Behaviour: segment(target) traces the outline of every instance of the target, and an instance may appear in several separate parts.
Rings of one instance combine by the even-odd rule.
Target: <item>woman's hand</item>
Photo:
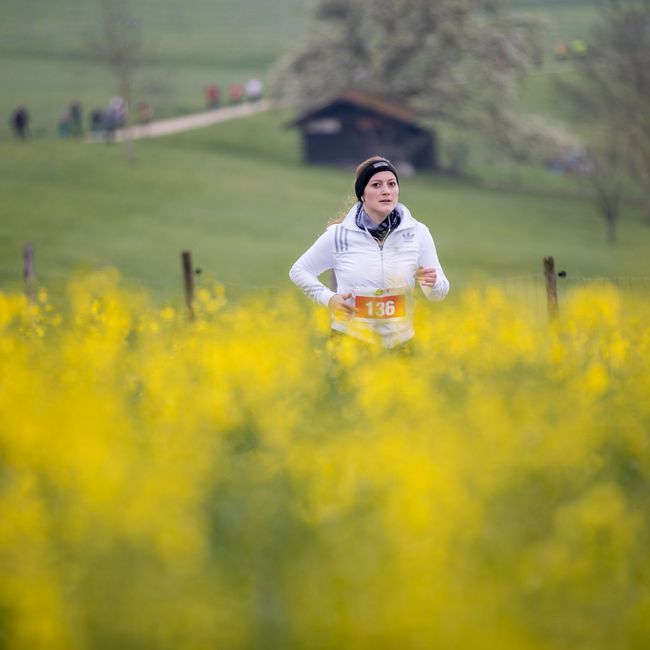
[[[352,318],[356,310],[353,305],[348,302],[346,302],[352,298],[352,293],[345,294],[335,294],[329,299],[328,307],[331,313],[339,320],[348,320]]]
[[[419,266],[418,269],[414,275],[415,280],[419,282],[423,286],[429,287],[433,287],[437,280],[437,272],[435,268],[431,267],[425,267]]]

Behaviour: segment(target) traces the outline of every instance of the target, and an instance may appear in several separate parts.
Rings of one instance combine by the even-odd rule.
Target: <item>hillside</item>
[[[79,97],[87,108],[110,97],[112,82],[107,72],[90,59],[85,45],[93,23],[92,4],[71,0],[57,2],[6,0],[6,20],[0,23],[2,110],[6,115],[15,101],[28,101],[34,117],[34,139],[27,143],[11,143],[5,124],[0,132],[0,173],[3,179],[0,203],[0,288],[21,287],[20,253],[26,240],[36,245],[38,279],[57,293],[75,270],[117,266],[127,280],[151,289],[160,297],[179,296],[179,252],[188,247],[203,270],[199,283],[223,282],[232,295],[258,288],[276,290],[288,286],[287,267],[323,228],[327,220],[344,208],[351,192],[349,171],[302,167],[297,132],[284,128],[292,114],[281,111],[136,145],[134,165],[125,164],[121,147],[83,145],[55,139],[56,117],[72,98]],[[432,228],[442,261],[455,289],[476,281],[509,282],[511,278],[540,274],[542,256],[553,254],[572,277],[650,275],[645,253],[650,245],[650,230],[643,225],[640,205],[624,206],[617,247],[606,246],[602,221],[592,203],[576,197],[573,181],[547,171],[509,164],[480,143],[471,142],[469,176],[464,180],[420,174],[402,181],[403,197],[415,214]],[[271,4],[256,0],[217,3],[189,0],[182,8],[168,0],[137,0],[132,6],[142,17],[148,52],[158,52],[142,70],[140,89],[154,93],[156,117],[203,109],[202,86],[207,80],[226,82],[264,75],[293,39],[299,38],[306,24],[307,2],[288,0]],[[552,75],[543,73],[529,79],[526,109],[562,119],[563,115],[551,98]],[[557,3],[517,2],[517,10],[573,12],[574,18],[594,11],[587,2]]]
[[[145,99],[153,105],[156,117],[165,117],[200,110],[205,106],[202,91],[206,83],[215,82],[222,87],[254,77],[265,79],[270,68],[284,52],[307,32],[310,0],[218,0],[188,0],[182,4],[168,0],[133,0],[125,4],[127,13],[138,25],[141,39],[143,63],[137,72],[134,101]],[[115,82],[105,67],[97,62],[95,50],[102,31],[100,0],[4,0],[0,25],[0,115],[8,116],[17,103],[25,102],[31,110],[34,134],[51,137],[56,134],[56,122],[71,99],[80,99],[84,107],[103,106],[115,92]],[[594,15],[594,7],[599,2],[540,0],[510,0],[511,9],[545,18],[547,25],[547,46],[550,53],[556,39],[584,38]],[[7,123],[4,119],[0,128],[0,140],[8,137]]]
[[[278,0],[272,3],[261,0],[222,0],[215,2],[204,0],[188,0],[180,4],[171,0],[134,0],[126,4],[128,14],[139,25],[143,62],[136,77],[135,100],[145,99],[151,102],[158,117],[200,110],[204,107],[203,88],[207,83],[216,82],[224,89],[230,84],[255,77],[265,79],[268,70],[291,42],[300,37],[304,30],[308,3],[303,0]],[[35,133],[41,136],[55,136],[57,118],[72,99],[80,99],[85,107],[103,106],[115,92],[115,82],[105,67],[97,62],[94,48],[103,31],[98,1],[70,0],[5,0],[0,25],[0,86],[4,89],[0,99],[0,114],[7,116],[17,103],[24,102],[30,107]],[[0,128],[0,138],[9,136],[7,124],[4,119]]]
[[[108,266],[118,267],[128,281],[154,290],[159,297],[180,296],[180,250],[190,249],[203,272],[198,283],[223,282],[231,295],[255,289],[287,289],[290,262],[322,231],[328,219],[346,207],[352,194],[350,171],[302,166],[297,132],[284,128],[289,114],[274,112],[161,139],[137,142],[135,164],[125,164],[120,146],[78,145],[72,142],[12,143],[1,149],[0,168],[4,188],[0,195],[0,286],[21,287],[20,254],[24,241],[32,241],[36,248],[38,280],[58,291],[74,271]],[[434,234],[442,263],[456,290],[473,281],[505,283],[514,277],[540,275],[542,257],[552,253],[572,277],[649,275],[646,252],[650,246],[650,229],[643,225],[640,205],[625,207],[617,247],[605,244],[603,224],[590,201],[484,189],[464,181],[421,174],[402,180],[402,198]]]

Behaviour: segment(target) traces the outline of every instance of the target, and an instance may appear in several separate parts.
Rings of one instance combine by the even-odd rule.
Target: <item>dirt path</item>
[[[174,118],[156,121],[143,125],[132,126],[127,129],[118,129],[115,133],[115,141],[124,141],[130,136],[131,140],[164,136],[193,129],[206,127],[211,125],[268,110],[270,106],[270,102],[266,100],[247,103]]]

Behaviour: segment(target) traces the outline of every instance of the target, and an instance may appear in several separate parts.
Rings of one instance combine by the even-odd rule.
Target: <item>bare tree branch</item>
[[[124,146],[125,156],[128,161],[133,159],[133,145],[132,138],[128,137],[129,113],[133,103],[134,77],[140,62],[142,46],[142,34],[141,25],[134,12],[131,3],[126,0],[97,0],[98,6],[100,33],[98,39],[94,46],[95,53],[107,66],[115,77],[118,93],[124,100],[127,106],[126,119],[127,135]]]

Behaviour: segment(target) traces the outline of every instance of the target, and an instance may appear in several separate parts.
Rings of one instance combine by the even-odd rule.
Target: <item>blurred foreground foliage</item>
[[[0,646],[4,648],[449,648],[586,649],[644,648],[650,635],[650,520],[650,333],[648,304],[611,288],[575,291],[555,326],[539,323],[497,290],[471,291],[454,304],[420,305],[417,347],[410,357],[347,345],[327,347],[328,318],[293,294],[257,296],[232,306],[219,288],[198,293],[196,321],[121,285],[116,273],[81,276],[69,285],[67,304],[55,309],[42,290],[32,307],[22,295],[0,293]]]

